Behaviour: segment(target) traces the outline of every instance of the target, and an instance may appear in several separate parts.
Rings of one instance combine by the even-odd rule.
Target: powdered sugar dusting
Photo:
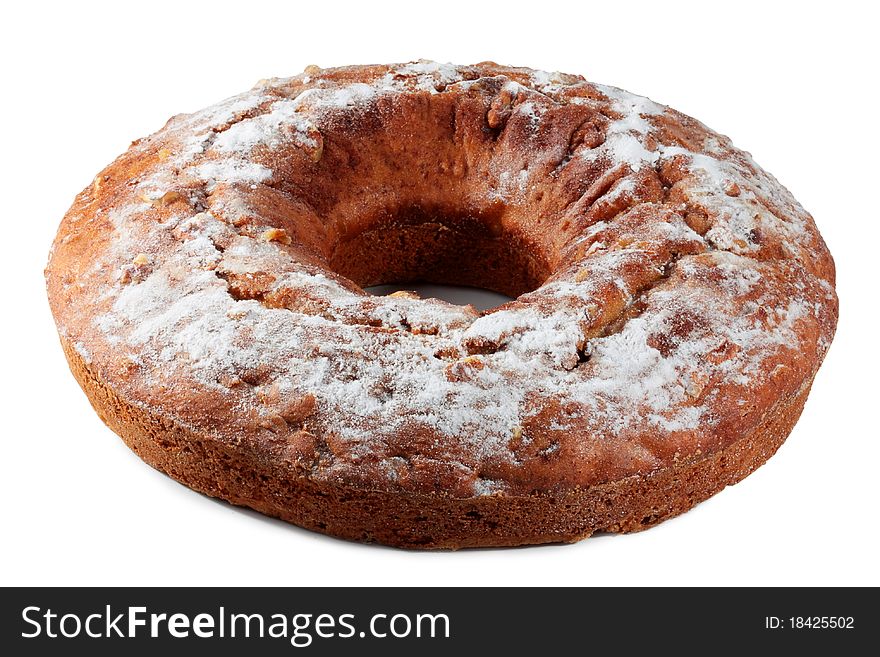
[[[169,124],[159,138],[172,154],[136,183],[131,198],[108,214],[116,242],[102,267],[118,272],[104,311],[91,322],[97,337],[78,339],[76,348],[91,360],[100,341],[133,354],[144,386],[170,386],[186,376],[204,388],[235,396],[239,410],[271,419],[276,410],[265,398],[310,396],[334,426],[322,428],[344,443],[352,459],[377,458],[391,481],[399,476],[394,437],[426,430],[470,457],[454,466],[476,472],[484,463],[517,463],[510,438],[540,419],[544,406],[567,408],[567,416],[552,416],[539,430],[591,437],[616,436],[638,443],[639,435],[674,434],[713,426],[719,389],[730,396],[765,377],[765,365],[784,352],[801,350],[798,326],[816,322],[821,310],[811,300],[801,269],[764,262],[759,256],[770,237],[794,255],[811,238],[808,215],[778,183],[720,137],[709,137],[698,153],[659,139],[656,124],[667,108],[613,87],[593,85],[588,96],[561,96],[583,81],[563,74],[513,69],[502,90],[519,99],[510,113],[536,130],[564,103],[588,105],[604,94],[610,119],[601,145],[578,150],[574,165],[609,171],[624,165],[624,173],[602,192],[603,202],[623,208],[573,233],[559,253],[576,253],[540,289],[486,315],[441,301],[369,296],[269,240],[238,231],[238,218],[247,214],[247,194],[229,195],[228,185],[260,186],[275,180],[273,152],[292,144],[320,156],[322,140],[333,133],[332,118],[401,93],[442,93],[451,84],[461,93],[480,93],[478,85],[464,86],[462,68],[419,61],[390,68],[370,82],[336,83],[316,73],[297,80],[289,97],[270,96],[265,86]],[[675,159],[683,160],[682,197],[712,220],[704,235],[693,230],[682,207],[658,203],[644,219],[638,213],[639,174]],[[492,202],[521,202],[557,174],[536,165],[513,169],[498,157],[490,162],[486,195]],[[168,190],[188,175],[203,190],[156,222],[149,218]],[[230,280],[268,275],[267,293],[290,302],[283,308],[234,295]],[[473,480],[474,495],[503,491],[504,483],[483,475]],[[174,243],[155,257],[133,259],[146,245]],[[529,161],[540,164],[547,154],[535,151]],[[289,81],[272,81],[276,95]]]
[[[257,183],[266,181],[272,177],[272,171],[264,166],[244,160],[231,160],[208,161],[193,168],[193,172],[201,179],[207,183],[207,189],[210,193],[218,182],[229,183]]]
[[[308,134],[316,129],[299,112],[302,102],[302,98],[309,93],[305,92],[295,99],[278,101],[273,104],[269,113],[237,123],[218,136],[213,143],[213,148],[223,152],[248,152],[260,143],[270,147],[278,147],[282,138],[281,129],[285,127],[285,136],[304,142],[309,145],[315,145],[314,138]]]
[[[415,87],[433,93],[437,93],[437,86],[441,87],[458,82],[464,79],[458,68],[454,65],[448,63],[444,64],[424,60],[417,62],[411,63],[395,68],[393,72],[382,81],[387,85],[392,84],[395,79],[415,77]]]

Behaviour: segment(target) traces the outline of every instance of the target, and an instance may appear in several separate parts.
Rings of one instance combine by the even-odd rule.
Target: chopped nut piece
[[[605,250],[607,248],[603,242],[593,242],[588,248],[585,253],[581,253],[581,258],[585,255],[591,255],[591,254],[601,250]]]
[[[732,181],[726,181],[723,188],[725,193],[729,196],[736,197],[740,195],[741,191],[739,187],[736,182]]]
[[[184,199],[184,197],[180,192],[174,191],[169,191],[159,197],[155,198],[146,193],[140,195],[141,200],[154,206],[154,207],[165,206]]]
[[[97,194],[102,188],[104,183],[109,180],[110,176],[108,175],[100,175],[95,177],[93,184],[93,193]]]
[[[601,307],[596,303],[589,303],[584,306],[584,310],[586,315],[588,319],[593,320],[599,317],[601,313]]]
[[[309,153],[312,160],[315,164],[321,160],[323,153],[323,139],[319,139],[321,140],[317,140],[317,145],[314,147],[309,149]]]
[[[121,273],[120,280],[123,285],[127,285],[131,283],[139,283],[146,279],[151,272],[148,266],[150,263],[150,257],[144,253],[138,253],[132,260],[130,264],[124,265],[121,269]]]
[[[474,375],[485,367],[484,362],[479,357],[473,356],[468,356],[446,366],[445,370],[446,376],[449,381],[465,381],[471,379]]]
[[[415,291],[398,290],[386,296],[397,298],[413,299],[416,300],[420,299],[420,297]]]
[[[272,242],[279,242],[286,245],[291,244],[291,238],[285,230],[280,228],[271,228],[264,231],[260,236],[262,240]]]
[[[487,115],[487,122],[490,128],[496,129],[503,127],[512,112],[512,108],[516,97],[512,91],[506,88],[501,90],[497,97],[493,101]]]
[[[168,191],[153,204],[157,203],[164,206],[175,202],[183,199],[183,195],[176,191]]]
[[[523,428],[520,426],[515,426],[512,430],[511,437],[508,441],[508,448],[515,453],[523,447]]]
[[[695,372],[690,374],[689,380],[685,385],[685,392],[692,400],[698,400],[702,395],[709,383],[709,379],[708,375]]]

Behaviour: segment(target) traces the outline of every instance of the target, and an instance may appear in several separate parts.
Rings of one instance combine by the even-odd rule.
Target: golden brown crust
[[[780,400],[752,432],[712,455],[680,463],[644,477],[636,476],[586,489],[518,497],[498,495],[463,499],[440,495],[420,495],[361,489],[340,484],[317,483],[293,474],[281,464],[195,434],[171,420],[120,398],[65,340],[61,342],[70,367],[100,417],[148,464],[195,490],[325,534],[346,539],[414,549],[455,549],[471,547],[510,546],[577,541],[601,531],[626,533],[640,531],[682,513],[747,476],[777,451],[799,418],[813,380],[808,380],[796,395]]]
[[[571,540],[598,530],[631,531],[682,511],[748,473],[774,451],[792,425],[832,339],[837,321],[834,263],[811,217],[779,183],[721,135],[671,108],[579,77],[485,63],[464,67],[421,63],[314,70],[293,78],[270,81],[197,114],[174,117],[156,134],[136,142],[81,193],[61,224],[46,272],[50,304],[72,369],[100,414],[145,460],[194,488],[333,535],[411,546],[455,547]],[[488,312],[405,295],[372,298],[360,286],[419,278],[491,288],[518,298]]]

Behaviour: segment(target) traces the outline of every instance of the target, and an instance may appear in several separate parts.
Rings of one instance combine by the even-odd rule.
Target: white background
[[[805,584],[878,585],[878,405],[877,265],[880,138],[877,25],[872,3],[779,4],[638,2],[574,3],[382,2],[158,2],[9,4],[5,7],[0,42],[2,137],[2,374],[0,584],[429,585]],[[683,516],[639,535],[598,537],[575,545],[449,553],[418,553],[347,543],[308,532],[195,494],[143,464],[98,420],[66,367],[46,301],[42,271],[57,224],[77,192],[133,139],[158,129],[174,112],[191,111],[248,88],[261,78],[296,74],[307,65],[402,62],[418,58],[467,63],[483,60],[584,74],[591,80],[620,86],[692,114],[748,150],[811,210],[838,264],[841,315],[838,333],[799,423],[776,457],[743,482]]]

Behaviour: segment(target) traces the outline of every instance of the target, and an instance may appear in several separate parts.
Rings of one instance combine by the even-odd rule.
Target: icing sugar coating
[[[50,295],[60,331],[120,394],[219,439],[282,458],[305,477],[391,490],[444,493],[462,497],[588,486],[646,472],[722,448],[760,421],[779,398],[793,393],[814,375],[832,339],[837,313],[833,264],[812,219],[787,190],[726,139],[687,116],[645,98],[575,76],[486,64],[467,67],[417,61],[401,65],[308,70],[297,77],[263,81],[250,91],[193,114],[173,117],[162,130],[138,142],[81,194],[62,226],[49,269]],[[504,235],[517,235],[546,266],[540,286],[486,313],[434,299],[371,296],[332,267],[337,247],[405,208],[450,206],[471,218],[491,216]],[[433,184],[406,186],[418,173]]]

